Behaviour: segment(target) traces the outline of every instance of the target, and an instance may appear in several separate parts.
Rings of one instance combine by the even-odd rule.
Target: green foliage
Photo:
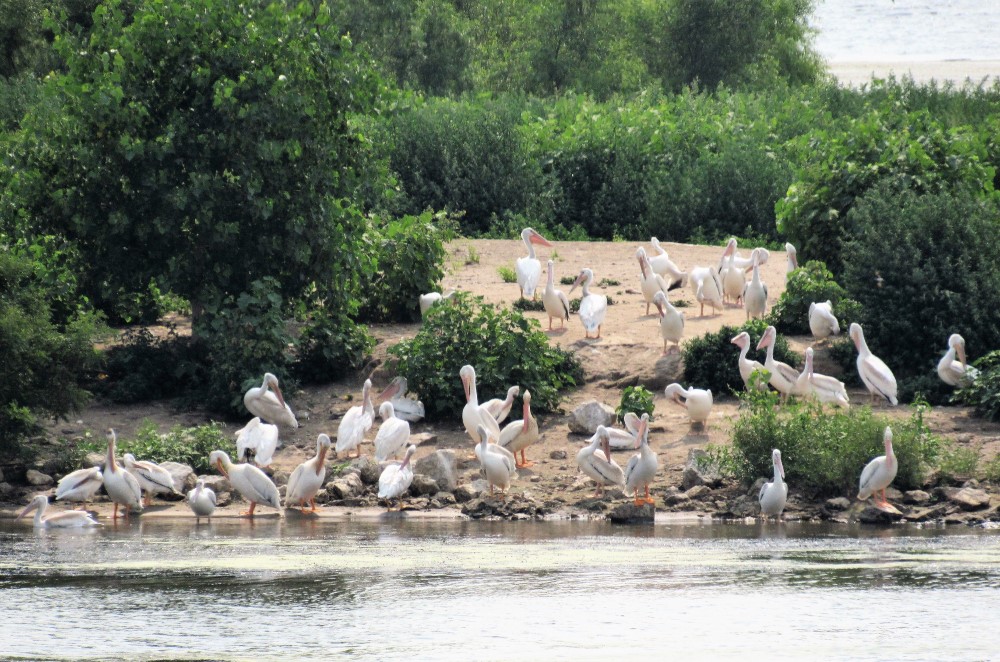
[[[980,446],[971,447],[954,444],[943,449],[938,466],[940,478],[949,482],[960,484],[976,476],[979,464]]]
[[[134,438],[118,437],[117,454],[131,453],[138,460],[152,461],[157,463],[169,461],[190,465],[198,474],[211,473],[213,468],[209,463],[209,455],[214,450],[223,450],[231,456],[235,455],[235,443],[232,435],[228,433],[217,423],[187,428],[177,425],[165,434],[160,434],[155,423],[147,420],[140,425]],[[106,441],[93,439],[80,444],[77,451],[81,457],[90,452],[106,452]]]
[[[984,463],[983,463],[981,471],[983,478],[988,481],[995,484],[1000,483],[1000,453],[998,453],[990,460]]]
[[[945,351],[947,339],[951,333],[963,334],[972,357],[995,346],[1000,334],[1000,310],[995,301],[995,293],[1000,290],[1000,211],[995,204],[957,194],[933,194],[897,193],[890,187],[881,187],[859,200],[852,216],[860,229],[856,239],[848,244],[853,259],[846,265],[843,281],[847,291],[863,306],[860,319],[869,348],[891,368],[900,383],[916,375],[929,374]]]
[[[511,268],[506,266],[502,266],[497,269],[498,274],[501,278],[504,283],[515,283],[517,279],[515,271]]]
[[[569,276],[564,276],[560,278],[559,282],[564,285],[571,285],[575,282],[577,275],[571,275]]]
[[[550,346],[537,321],[526,318],[519,312],[484,304],[481,298],[474,299],[463,293],[452,296],[451,305],[433,307],[414,339],[403,341],[389,348],[389,353],[399,358],[398,373],[406,376],[411,390],[419,395],[425,404],[428,421],[459,417],[465,402],[459,371],[464,364],[472,364],[476,370],[479,395],[481,402],[515,384],[532,393],[532,407],[541,412],[553,411],[558,407],[560,391],[582,383],[582,368],[575,357],[562,349]]]
[[[374,338],[365,327],[344,316],[336,317],[323,315],[320,310],[304,329],[299,339],[293,373],[301,380],[308,383],[325,383],[339,378],[351,372],[361,369],[369,358],[376,343]]]
[[[1000,350],[993,350],[972,363],[980,372],[979,376],[972,382],[960,387],[954,394],[954,399],[962,404],[974,406],[976,415],[994,421],[1000,421]]]
[[[740,395],[744,405],[733,429],[732,444],[732,464],[735,476],[748,485],[759,477],[772,475],[771,451],[775,448],[781,450],[786,479],[795,491],[816,497],[835,495],[854,496],[861,472],[872,458],[883,454],[883,436],[885,425],[891,425],[893,432],[893,448],[899,464],[894,486],[903,490],[919,488],[927,471],[936,467],[944,443],[931,432],[923,418],[926,404],[916,404],[909,418],[901,420],[874,415],[869,407],[853,407],[846,411],[826,409],[815,403],[785,405],[776,409],[777,395],[772,393],[747,392]]]
[[[781,333],[793,335],[803,335],[811,333],[809,322],[810,303],[831,301],[834,314],[838,320],[842,331],[846,331],[850,323],[860,319],[860,304],[848,297],[846,290],[835,281],[832,274],[821,261],[810,261],[790,273],[786,287],[767,319]]]
[[[535,311],[544,312],[544,302],[540,299],[527,299],[523,297],[520,297],[514,301],[512,305],[515,310],[524,311]]]
[[[682,351],[686,382],[697,388],[710,389],[716,394],[737,393],[745,389],[738,367],[739,348],[730,341],[742,331],[747,331],[751,339],[751,347],[747,357],[751,360],[756,360],[763,364],[766,357],[766,351],[755,349],[767,326],[763,320],[751,320],[738,327],[723,326],[717,332],[707,333],[699,337],[691,339],[684,344]],[[790,350],[784,337],[780,335],[776,339],[774,355],[776,360],[797,367],[801,364],[800,357]]]
[[[104,351],[103,372],[92,385],[95,393],[113,402],[126,404],[177,397],[197,388],[197,384],[203,377],[203,372],[194,359],[194,351],[190,338],[178,337],[172,329],[166,338],[159,338],[144,328],[125,331],[117,344]]]
[[[653,394],[649,390],[642,386],[628,386],[623,391],[620,403],[616,410],[616,414],[619,422],[623,422],[625,414],[631,412],[641,417],[644,413],[652,415],[654,409]]]

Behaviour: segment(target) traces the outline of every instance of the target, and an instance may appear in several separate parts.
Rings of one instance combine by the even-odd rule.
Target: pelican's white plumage
[[[74,471],[59,480],[56,491],[56,501],[60,500],[80,502],[88,502],[100,489],[103,483],[102,471],[98,466]]]
[[[103,483],[108,496],[114,503],[114,510],[113,519],[117,519],[117,512],[120,504],[123,508],[127,519],[130,510],[142,511],[142,501],[141,488],[136,478],[122,466],[118,465],[115,457],[116,435],[113,429],[108,429],[108,446],[106,462],[103,474]]]
[[[210,454],[210,464],[216,466],[220,472],[228,478],[232,487],[250,503],[250,509],[241,515],[253,516],[257,504],[264,504],[280,510],[280,497],[278,489],[269,477],[260,469],[249,464],[233,464],[225,451],[217,450]]]
[[[796,388],[796,395],[806,397],[813,397],[823,403],[830,403],[844,408],[849,407],[849,397],[844,383],[830,376],[815,373],[813,369],[813,352],[812,347],[807,347],[805,354],[805,361],[803,371],[799,378]]]
[[[851,323],[849,333],[859,353],[856,362],[859,375],[872,396],[873,403],[878,396],[883,397],[893,405],[897,405],[897,384],[893,373],[883,361],[871,353],[865,340],[862,328],[858,323]]]
[[[625,492],[634,494],[635,505],[650,504],[654,503],[649,494],[649,484],[655,476],[658,466],[658,461],[655,453],[648,445],[648,414],[644,413],[641,417],[637,437],[639,449],[639,453],[631,457],[625,468]],[[639,498],[639,488],[645,488],[645,498]]]
[[[658,274],[666,279],[669,285],[669,289],[673,289],[676,287],[683,287],[687,285],[689,278],[688,272],[682,271],[669,257],[668,252],[661,247],[657,238],[652,236],[650,242],[654,250],[654,254],[647,257],[650,267],[654,273]]]
[[[685,407],[692,422],[706,425],[713,404],[713,398],[711,390],[694,388],[684,389],[678,382],[667,385],[664,392],[666,397]],[[680,398],[684,398],[683,402]]]
[[[606,295],[593,294],[589,293],[589,287],[594,278],[593,270],[584,267],[571,287],[570,295],[578,285],[582,285],[582,295],[578,314],[585,329],[585,337],[589,337],[590,333],[596,331],[596,338],[600,338],[601,329],[607,310],[607,299]]]
[[[973,381],[979,376],[979,370],[967,364],[964,338],[957,333],[951,335],[948,340],[948,349],[937,365],[937,372],[940,378],[948,385],[955,386]]]
[[[885,495],[885,490],[893,481],[898,470],[898,463],[893,452],[891,427],[887,426],[884,432],[884,441],[885,454],[870,461],[862,471],[859,481],[859,491],[858,498],[864,500],[875,494],[875,506],[884,510],[895,510],[888,502]],[[879,497],[878,492],[881,492],[881,500]]]
[[[746,287],[746,275],[745,270],[736,266],[735,261],[735,252],[730,252],[727,260],[726,267],[721,271],[720,276],[722,280],[723,288],[723,302],[727,297],[737,304],[742,301],[743,292]]]
[[[427,293],[419,295],[419,307],[422,317],[426,316],[431,307],[449,299],[454,295],[455,290],[449,290],[444,293],[436,292]]]
[[[402,376],[396,376],[379,396],[379,400],[389,399],[393,406],[395,416],[409,422],[417,422],[423,419],[425,415],[425,408],[422,402],[406,395],[408,386],[407,379]]]
[[[460,376],[463,386],[464,393],[467,401],[462,413],[463,424],[470,437],[478,444],[480,440],[478,428],[481,424],[491,433],[493,438],[499,438],[500,429],[495,417],[488,410],[481,407],[478,400],[476,375],[474,367],[470,365],[465,365],[460,370]]]
[[[287,405],[282,394],[277,377],[271,373],[265,373],[262,386],[249,389],[244,396],[244,405],[249,412],[267,422],[294,428],[298,427],[297,421],[289,405]]]
[[[371,391],[372,385],[370,380],[365,380],[362,392],[362,404],[350,408],[346,413],[338,426],[337,441],[335,449],[337,454],[357,450],[357,456],[360,456],[360,446],[366,433],[371,429],[374,421],[374,407],[371,397]]]
[[[553,260],[547,260],[547,274],[546,287],[543,293],[542,300],[549,322],[549,330],[552,330],[552,322],[553,318],[561,320],[560,328],[563,328],[566,321],[568,321],[570,313],[569,302],[565,293],[555,287],[554,274],[554,264]]]
[[[414,474],[409,462],[416,450],[416,445],[409,445],[401,462],[397,463],[392,463],[385,467],[380,475],[378,497],[389,500],[401,497],[409,488],[412,482]]]
[[[48,497],[44,495],[37,495],[32,501],[17,517],[18,521],[31,511],[36,510],[33,523],[33,528],[74,528],[96,526],[101,526],[88,512],[77,510],[54,513],[46,516],[45,512],[48,506]]]
[[[315,496],[322,486],[326,472],[325,459],[332,443],[328,435],[321,433],[317,436],[316,451],[315,456],[301,463],[295,468],[290,476],[286,487],[285,506],[287,508],[297,505],[304,511],[306,500],[311,502],[311,512],[316,512]]]
[[[819,340],[826,338],[832,335],[838,335],[840,331],[839,321],[832,312],[832,304],[830,300],[823,302],[814,302],[810,303],[809,312],[809,324],[813,337]]]
[[[179,494],[174,485],[172,476],[169,471],[150,461],[137,461],[131,453],[126,453],[123,457],[123,465],[137,479],[142,490],[146,492],[143,506],[150,506],[152,494],[157,493],[166,493]]]
[[[750,382],[752,374],[756,371],[762,371],[766,368],[758,361],[747,358],[751,343],[751,339],[748,332],[744,331],[731,339],[731,343],[740,347],[740,354],[738,360],[738,365],[741,377],[744,382],[746,388],[750,389]],[[768,384],[761,382],[758,387],[762,390],[766,390]]]
[[[785,247],[787,258],[785,280],[787,284],[788,276],[793,270],[798,268],[796,252],[795,246],[786,242]]]
[[[611,458],[609,431],[605,426],[599,425],[595,434],[591,439],[589,444],[577,452],[576,460],[579,468],[598,485],[595,496],[600,496],[604,486],[612,486],[625,487],[625,474],[621,467]]]
[[[525,449],[538,441],[540,437],[537,419],[532,416],[530,406],[531,396],[529,390],[523,394],[522,419],[511,422],[501,430],[497,444],[501,447],[506,449],[514,455],[516,467],[521,469],[534,465],[525,459]],[[521,461],[516,463],[516,457],[519,450],[521,454]]]
[[[640,268],[640,286],[646,305],[645,315],[649,314],[650,307],[654,302],[654,298],[657,293],[662,293],[665,297],[669,291],[669,285],[664,278],[652,270],[647,258],[644,248],[641,247],[636,250],[636,255]]]
[[[761,486],[758,497],[762,516],[766,517],[770,516],[779,517],[784,509],[787,499],[788,487],[784,480],[785,474],[782,463],[780,450],[774,448],[772,452],[773,472],[773,480]]]
[[[668,353],[668,342],[674,343],[673,347],[679,352],[679,343],[683,336],[685,323],[684,313],[677,310],[669,301],[664,292],[657,292],[654,297],[654,301],[660,314],[659,323],[661,336],[664,343],[664,354]]]
[[[395,416],[392,402],[385,402],[380,406],[379,413],[383,421],[379,428],[374,441],[376,461],[381,462],[386,460],[390,457],[395,457],[407,447],[410,434],[410,427],[408,422]]]
[[[704,307],[706,303],[715,310],[721,312],[724,308],[722,293],[723,289],[722,282],[718,273],[715,269],[708,267],[695,267],[690,271],[689,284],[700,306],[700,316],[704,318]]]
[[[752,276],[750,282],[747,283],[742,294],[747,317],[747,320],[754,318],[763,318],[766,311],[767,303],[768,291],[766,286],[761,279],[759,265],[755,263],[752,267]]]
[[[505,454],[497,451],[506,450],[490,442],[492,434],[481,424],[478,429],[478,434],[481,440],[476,447],[476,453],[491,489],[491,495],[496,487],[502,492],[506,492],[516,471],[515,463],[509,453]]]
[[[503,422],[509,415],[513,405],[514,400],[520,392],[520,387],[516,385],[508,388],[505,398],[494,398],[487,401],[482,404],[496,420],[498,424]]]
[[[246,461],[245,453],[249,450],[254,452],[254,462],[257,466],[264,467],[269,466],[273,459],[273,455],[279,443],[279,429],[277,425],[262,422],[261,417],[254,417],[242,428],[233,433],[236,437],[237,461]]]
[[[215,492],[210,488],[205,486],[205,479],[199,479],[195,487],[187,493],[187,503],[190,508],[197,518],[204,517],[209,517],[213,514],[217,504],[217,498]]]
[[[764,367],[770,374],[770,385],[780,393],[783,400],[794,393],[800,372],[788,364],[774,360],[774,350],[777,334],[774,326],[768,326],[758,343],[757,350],[767,347],[767,352]]]
[[[533,298],[541,276],[541,265],[535,254],[533,243],[548,247],[552,245],[545,238],[532,228],[525,228],[520,235],[528,252],[527,257],[520,257],[516,260],[515,268],[517,283],[524,298]]]

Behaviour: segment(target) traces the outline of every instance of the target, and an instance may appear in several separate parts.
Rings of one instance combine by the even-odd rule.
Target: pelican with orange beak
[[[291,409],[285,402],[277,377],[269,372],[264,375],[262,386],[249,389],[244,396],[244,405],[249,412],[265,421],[278,425],[282,425],[292,428],[297,428],[298,424],[296,418]]]
[[[211,464],[217,467],[220,472],[227,477],[234,489],[246,499],[250,504],[249,510],[240,514],[244,516],[253,517],[258,502],[280,510],[280,496],[277,488],[268,476],[260,469],[249,464],[233,464],[226,452],[219,450],[211,452],[209,459]]]

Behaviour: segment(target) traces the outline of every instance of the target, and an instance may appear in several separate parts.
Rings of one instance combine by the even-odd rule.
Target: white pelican
[[[591,443],[578,451],[576,458],[577,465],[586,475],[595,481],[597,487],[594,497],[601,496],[604,486],[617,486],[624,489],[625,485],[625,474],[621,467],[611,458],[610,441],[607,427],[599,425],[595,434],[591,439]]]
[[[666,387],[664,392],[666,397],[687,408],[689,416],[692,422],[706,425],[713,403],[713,398],[711,390],[693,388],[685,389],[678,383],[672,383]],[[680,400],[683,396],[684,401]]]
[[[751,377],[755,371],[763,371],[765,368],[759,361],[747,359],[747,355],[749,351],[751,342],[750,336],[748,332],[744,331],[731,339],[731,343],[740,347],[740,353],[738,361],[738,365],[741,377],[747,389],[749,390]],[[759,385],[760,390],[766,390],[767,384],[762,382]]]
[[[44,495],[37,495],[32,501],[15,519],[19,520],[32,510],[36,510],[33,524],[33,528],[67,528],[97,526],[101,526],[88,512],[76,510],[54,513],[48,516],[43,515],[48,506],[48,497]]]
[[[103,477],[99,466],[74,471],[59,480],[56,491],[56,500],[72,501],[85,503],[91,500],[98,491],[103,483]]]
[[[664,277],[669,284],[668,289],[674,289],[677,287],[683,287],[687,285],[689,276],[688,272],[682,271],[669,257],[667,252],[661,247],[657,238],[652,236],[650,242],[655,252],[653,256],[647,256],[650,268],[656,273]]]
[[[607,299],[606,295],[592,294],[588,291],[594,277],[593,272],[590,268],[583,268],[571,288],[570,295],[577,286],[582,284],[582,295],[578,314],[585,329],[585,337],[589,338],[590,333],[596,331],[596,338],[600,338],[601,328],[607,309]]]
[[[731,252],[728,256],[726,268],[720,272],[723,286],[723,302],[728,298],[730,299],[737,305],[743,306],[742,296],[746,285],[746,274],[744,269],[738,268],[735,264],[735,252]]]
[[[966,361],[965,344],[964,338],[957,333],[951,335],[948,340],[948,350],[937,365],[937,372],[942,381],[951,386],[957,386],[965,382],[970,382],[978,378],[979,372],[976,368],[968,365]]]
[[[717,311],[722,311],[724,307],[722,295],[722,281],[715,269],[707,267],[694,267],[690,273],[689,283],[697,301],[701,304],[700,317],[704,317],[704,307],[706,303]]]
[[[777,334],[774,326],[768,326],[757,346],[757,350],[767,347],[767,351],[764,368],[771,373],[769,382],[781,395],[782,402],[786,400],[794,392],[800,372],[788,364],[774,360],[774,347]]]
[[[379,409],[379,414],[383,421],[380,425],[374,441],[376,461],[382,462],[391,457],[395,457],[405,449],[408,443],[410,434],[410,427],[408,422],[399,418],[395,417],[392,402],[383,402]]]
[[[737,254],[734,260],[735,268],[742,269],[746,272],[751,269],[755,260],[761,266],[767,263],[769,256],[769,251],[762,247],[757,247],[752,250],[749,256],[745,258]]]
[[[466,404],[463,409],[462,416],[464,427],[472,439],[478,444],[480,440],[478,430],[478,425],[483,425],[493,433],[494,439],[499,437],[500,429],[495,417],[486,410],[482,410],[478,400],[476,376],[475,369],[470,365],[464,365],[460,371],[460,375],[466,400]]]
[[[788,277],[793,270],[798,268],[795,246],[787,242],[785,244],[785,248],[787,256],[787,261],[785,278],[785,282],[787,283]]]
[[[378,496],[381,499],[389,500],[402,497],[410,487],[413,479],[413,470],[409,465],[412,457],[416,450],[416,446],[411,444],[406,449],[402,462],[389,464],[380,474]]]
[[[893,374],[883,361],[871,353],[865,340],[862,328],[858,323],[851,323],[849,333],[859,353],[856,362],[859,375],[871,394],[873,404],[878,396],[882,396],[893,405],[897,405],[897,383]]]
[[[123,507],[126,519],[130,510],[142,511],[141,488],[136,478],[123,467],[118,465],[115,459],[116,434],[113,429],[108,429],[108,446],[106,462],[103,474],[103,481],[104,487],[109,497],[114,503],[114,510],[113,519],[116,521],[119,504]]]
[[[338,455],[351,450],[357,450],[356,457],[360,457],[360,446],[366,433],[371,429],[374,421],[374,408],[371,397],[371,391],[372,385],[370,380],[365,380],[362,395],[362,404],[351,407],[346,413],[339,423],[335,450]]]
[[[865,501],[870,496],[875,495],[874,505],[879,509],[891,512],[898,512],[886,499],[885,490],[892,482],[896,475],[898,468],[898,463],[892,449],[892,432],[888,425],[884,432],[884,442],[885,454],[870,461],[863,470],[860,477],[858,498]],[[881,492],[881,500],[879,497],[878,492]]]
[[[773,480],[762,485],[758,497],[761,514],[764,518],[771,516],[779,518],[786,504],[788,487],[784,480],[785,474],[782,463],[780,450],[774,448],[772,452],[773,472]]]
[[[247,450],[254,451],[254,462],[257,466],[264,467],[269,466],[273,458],[274,453],[279,443],[279,429],[277,425],[262,422],[260,417],[254,417],[242,428],[234,432],[236,439],[237,461],[247,461],[246,454]]]
[[[721,275],[721,274],[726,267],[731,256],[735,256],[737,252],[737,240],[734,238],[730,238],[727,243],[727,245],[720,258],[719,265],[715,271]]]
[[[617,449],[623,449],[636,448],[638,443],[638,434],[640,423],[640,417],[633,412],[626,412],[623,417],[623,422],[625,429],[621,429],[610,427],[606,427],[606,433],[610,448]],[[593,443],[597,437],[596,431],[594,436],[587,440],[589,443]]]
[[[650,306],[653,302],[654,298],[657,293],[662,293],[666,296],[669,291],[669,286],[662,276],[652,271],[644,249],[641,247],[636,250],[636,255],[640,268],[640,286],[646,305],[645,315],[649,315]]]
[[[530,409],[531,393],[526,390],[523,396],[522,419],[511,422],[501,430],[497,444],[511,452],[515,458],[516,468],[525,468],[533,466],[532,462],[527,461],[525,457],[525,449],[540,439],[537,419],[532,416]],[[521,454],[521,461],[516,463],[516,457],[519,450]]]
[[[425,417],[425,409],[423,403],[416,399],[406,396],[408,383],[406,378],[402,376],[396,376],[379,396],[380,400],[388,399],[393,405],[395,416],[409,422],[418,422]]]
[[[454,295],[455,290],[451,289],[443,293],[435,292],[426,293],[419,296],[419,308],[421,313],[421,317],[425,317],[432,306],[448,300]]]
[[[131,453],[126,453],[123,457],[123,465],[137,480],[140,486],[146,493],[143,503],[144,507],[150,506],[153,493],[166,493],[180,495],[174,486],[172,474],[152,461],[137,461]]]
[[[514,400],[520,392],[520,387],[516,385],[508,388],[505,399],[495,398],[491,399],[482,404],[490,413],[494,417],[498,424],[503,422],[509,415],[513,405]]]
[[[814,373],[813,366],[813,352],[812,347],[807,347],[805,354],[805,364],[796,386],[796,395],[807,397],[814,397],[822,403],[831,403],[841,407],[849,407],[849,397],[844,383],[830,376]]]
[[[634,493],[634,505],[655,504],[654,500],[649,497],[649,484],[655,476],[658,466],[657,456],[650,448],[648,442],[648,414],[644,413],[640,421],[637,439],[639,453],[630,458],[625,470],[625,487],[626,493]],[[645,498],[641,499],[638,492],[643,486],[645,490]]]
[[[486,479],[490,485],[491,496],[494,492],[494,487],[500,488],[501,492],[506,492],[510,485],[512,477],[516,470],[516,464],[509,456],[496,451],[501,447],[490,443],[490,434],[486,427],[480,425],[477,430],[481,440],[476,447],[476,454],[486,475]]]
[[[569,302],[565,294],[559,289],[555,288],[554,273],[554,260],[547,260],[547,276],[546,287],[543,293],[542,299],[545,310],[548,317],[550,332],[552,329],[552,322],[553,318],[560,319],[560,328],[564,328],[565,321],[568,321],[570,313]]]
[[[293,428],[299,427],[297,421],[291,409],[284,400],[277,377],[271,373],[265,373],[262,386],[249,389],[244,396],[244,406],[252,414],[268,422]]]
[[[840,331],[839,321],[833,314],[831,300],[823,302],[814,302],[810,303],[809,312],[809,324],[812,335],[818,340],[824,339],[832,335],[839,335]]]
[[[297,505],[304,512],[306,500],[310,502],[312,512],[316,512],[315,496],[323,484],[326,472],[325,458],[331,446],[331,440],[328,435],[321,433],[317,436],[315,456],[301,463],[295,468],[290,476],[286,488],[285,509]]]
[[[215,465],[222,474],[227,477],[233,488],[247,500],[250,504],[249,510],[240,515],[253,517],[255,509],[258,503],[270,506],[280,510],[280,496],[277,488],[268,476],[260,469],[249,464],[233,464],[227,454],[220,450],[215,450],[209,455],[210,464]]]
[[[204,479],[199,479],[195,488],[187,492],[187,502],[189,507],[196,516],[196,521],[203,517],[211,517],[216,507],[217,499],[215,492],[210,488],[206,487]]]
[[[755,262],[752,267],[752,278],[745,286],[742,294],[747,320],[754,318],[763,318],[766,311],[768,291],[766,284],[763,283],[760,277],[759,265]]]
[[[664,292],[656,292],[654,299],[660,314],[659,323],[661,336],[664,343],[664,355],[668,354],[667,347],[668,341],[674,343],[673,348],[679,352],[679,343],[683,335],[685,322],[684,313],[677,310],[668,300]]]
[[[515,264],[516,280],[523,298],[534,298],[536,288],[540,282],[541,272],[541,265],[535,254],[533,243],[548,247],[552,244],[532,228],[525,228],[521,233],[521,237],[528,251],[527,257],[518,257]]]

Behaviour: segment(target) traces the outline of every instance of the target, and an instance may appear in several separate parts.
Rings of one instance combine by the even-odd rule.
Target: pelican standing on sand
[[[585,329],[585,337],[590,338],[590,333],[596,331],[596,339],[600,338],[602,324],[607,311],[607,299],[606,295],[592,294],[588,291],[594,277],[593,272],[590,268],[583,268],[571,288],[570,295],[577,286],[582,284],[582,295],[578,314]]]
[[[382,462],[391,457],[395,457],[407,447],[410,434],[410,427],[408,422],[394,416],[393,405],[389,402],[385,402],[380,405],[379,414],[383,421],[379,428],[374,441],[376,461]]]
[[[240,514],[244,516],[253,517],[255,509],[258,503],[270,506],[280,511],[281,505],[278,489],[268,476],[258,468],[248,464],[233,464],[227,454],[219,449],[211,452],[209,460],[212,465],[216,466],[221,473],[228,478],[233,488],[245,499],[250,502],[249,510]]]
[[[634,494],[634,505],[639,506],[645,504],[655,504],[654,500],[649,497],[649,484],[655,476],[658,466],[657,456],[650,448],[648,442],[648,425],[649,415],[645,412],[640,419],[637,443],[639,453],[631,457],[625,469],[625,492]],[[640,498],[639,493],[640,487],[645,489],[645,498]]]
[[[199,479],[195,487],[187,493],[187,503],[189,507],[196,516],[196,522],[202,517],[209,517],[213,514],[217,504],[217,498],[215,492],[210,488],[205,486],[205,479]]]
[[[720,312],[724,310],[723,298],[722,294],[723,290],[722,282],[716,270],[709,267],[695,267],[690,271],[689,284],[700,306],[700,317],[704,317],[704,307],[707,302],[714,310]]]
[[[711,390],[693,388],[685,389],[678,383],[672,383],[665,388],[665,396],[688,410],[688,415],[692,422],[704,426],[707,422],[713,403],[713,398]]]
[[[56,492],[56,500],[72,501],[85,503],[90,501],[100,489],[103,483],[103,476],[99,467],[92,467],[71,472],[58,481]]]
[[[838,335],[840,332],[840,327],[838,319],[833,314],[831,300],[823,302],[814,302],[810,303],[809,312],[809,324],[812,335],[818,340],[824,339],[832,335]]]
[[[404,455],[402,462],[389,464],[380,474],[378,496],[381,499],[391,500],[397,498],[401,498],[409,488],[412,482],[414,474],[409,462],[416,450],[416,445],[409,445]]]
[[[45,516],[45,512],[48,506],[48,497],[44,495],[37,495],[32,501],[15,519],[19,520],[32,510],[36,510],[33,523],[33,528],[74,528],[96,526],[101,526],[88,512],[77,510],[66,511],[52,514]]]
[[[729,253],[726,267],[720,274],[723,285],[723,302],[727,298],[731,299],[736,305],[743,306],[743,293],[746,287],[746,275],[744,270],[739,268],[735,264],[735,251]]]
[[[683,336],[685,321],[684,314],[676,309],[668,300],[666,294],[658,291],[654,296],[654,300],[660,315],[659,321],[660,333],[664,343],[663,355],[668,353],[668,342],[674,343],[672,348],[679,352],[679,343]]]
[[[338,427],[336,449],[336,454],[357,450],[355,457],[360,457],[360,445],[365,435],[371,428],[374,422],[374,408],[371,397],[371,391],[372,385],[370,380],[365,380],[362,392],[362,404],[350,408],[345,414]]]
[[[287,405],[282,394],[277,377],[268,371],[265,375],[261,386],[249,389],[244,396],[244,406],[251,414],[271,423],[292,428],[298,428],[297,421],[289,405]]]
[[[762,485],[758,497],[762,517],[766,518],[772,516],[778,519],[783,511],[787,499],[788,487],[784,480],[785,474],[782,463],[780,450],[772,450],[773,480]]]
[[[174,485],[172,476],[169,471],[150,461],[137,461],[131,453],[126,453],[123,457],[123,465],[137,480],[141,488],[146,493],[143,503],[144,508],[150,506],[153,493],[166,493],[180,495]]]
[[[424,404],[419,400],[406,396],[408,385],[407,379],[402,376],[396,376],[379,396],[379,400],[389,399],[393,406],[395,416],[409,422],[418,422],[424,418],[425,414]]]
[[[503,494],[510,488],[511,479],[515,473],[516,469],[515,461],[506,454],[498,452],[499,446],[489,443],[490,434],[486,427],[480,425],[477,430],[481,440],[476,447],[476,454],[490,486],[491,496],[494,492],[494,487],[499,488]]]
[[[774,359],[774,350],[777,334],[774,326],[768,326],[757,346],[757,350],[767,347],[767,352],[764,367],[770,374],[770,385],[780,393],[782,401],[786,401],[788,397],[794,393],[800,373],[792,366]]]
[[[525,468],[533,466],[532,462],[527,461],[525,457],[525,448],[537,442],[540,438],[537,419],[532,416],[530,408],[531,396],[529,390],[523,394],[522,419],[511,422],[502,429],[497,442],[498,446],[506,449],[514,455],[516,468]],[[520,462],[515,461],[519,450],[521,454]]]
[[[547,276],[546,287],[543,293],[542,299],[545,310],[548,317],[550,332],[552,329],[552,322],[553,318],[560,319],[560,329],[564,328],[565,322],[568,321],[570,313],[569,302],[565,294],[559,289],[555,288],[554,275],[554,260],[547,260]]]
[[[596,483],[597,487],[594,497],[602,496],[604,486],[625,487],[625,474],[621,467],[611,458],[609,431],[605,426],[599,425],[589,445],[577,452],[576,461],[579,468]]]
[[[937,365],[937,372],[942,381],[951,386],[956,386],[973,381],[979,376],[979,370],[967,364],[964,338],[956,333],[950,336],[948,340],[948,349]]]
[[[536,289],[540,281],[541,273],[541,265],[535,254],[533,243],[548,247],[552,244],[536,231],[530,227],[522,230],[521,237],[528,251],[528,256],[517,258],[515,265],[516,276],[521,296],[525,298],[534,298]]]
[[[886,499],[885,490],[893,481],[898,470],[898,463],[893,452],[891,427],[887,426],[884,432],[884,442],[885,454],[870,461],[863,470],[860,477],[858,499],[865,500],[874,494],[875,498],[874,503],[875,507],[888,512],[898,512]]]
[[[236,437],[237,461],[248,461],[247,451],[253,451],[255,464],[260,467],[269,466],[279,442],[279,431],[278,426],[262,422],[260,417],[254,417],[242,428],[234,432]]]
[[[871,353],[865,340],[862,328],[858,323],[852,323],[848,332],[858,351],[856,362],[858,373],[871,395],[873,404],[880,395],[893,405],[897,405],[897,384],[893,373],[881,359]]]
[[[654,303],[654,298],[657,293],[662,293],[666,296],[669,291],[669,285],[661,276],[652,270],[648,261],[644,248],[640,247],[635,254],[640,267],[640,286],[646,305],[645,315],[649,315],[650,305]]]
[[[317,436],[316,449],[316,455],[298,465],[293,471],[289,478],[286,488],[285,505],[286,509],[296,505],[304,512],[306,500],[310,502],[311,508],[310,512],[316,512],[315,496],[322,487],[326,472],[325,460],[327,453],[331,447],[331,440],[328,435],[321,433]]]
[[[762,371],[766,368],[758,361],[746,358],[750,349],[751,339],[749,333],[744,331],[731,339],[731,343],[740,347],[740,354],[738,360],[738,365],[741,377],[747,389],[749,390],[751,377],[755,371]],[[766,382],[760,382],[758,386],[759,390],[766,390],[767,386]]]
[[[106,463],[103,474],[103,483],[108,496],[114,503],[114,509],[113,520],[117,520],[118,506],[122,506],[125,513],[124,517],[128,519],[130,510],[142,511],[141,488],[136,478],[123,467],[118,465],[115,458],[116,434],[113,429],[109,429],[107,434],[108,444]]]
[[[745,287],[742,294],[745,309],[748,320],[752,318],[763,318],[766,311],[768,291],[766,286],[762,281],[760,275],[759,265],[755,259],[752,269],[752,276],[751,280]]]

